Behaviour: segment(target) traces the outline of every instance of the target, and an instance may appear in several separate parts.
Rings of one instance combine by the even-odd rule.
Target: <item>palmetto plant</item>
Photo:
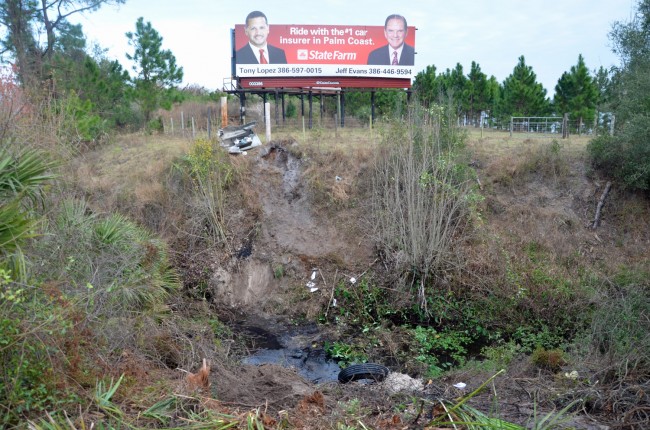
[[[34,228],[37,218],[31,210],[32,206],[43,201],[42,186],[54,176],[50,171],[57,164],[45,158],[40,152],[33,150],[27,150],[13,155],[3,148],[0,153],[0,265],[12,270],[16,279],[24,278],[24,258],[20,246],[27,239],[35,235]]]

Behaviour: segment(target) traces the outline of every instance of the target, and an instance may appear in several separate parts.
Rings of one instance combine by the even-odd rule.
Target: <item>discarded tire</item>
[[[339,382],[346,383],[357,380],[368,379],[378,381],[383,381],[389,373],[389,369],[386,367],[381,365],[370,363],[366,363],[364,364],[354,364],[340,371],[338,377]]]

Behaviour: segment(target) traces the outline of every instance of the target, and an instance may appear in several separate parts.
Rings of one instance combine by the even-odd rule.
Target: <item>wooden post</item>
[[[194,118],[192,115],[191,119],[192,135],[193,140],[195,137],[195,123]]]
[[[227,98],[228,97],[224,96],[220,98],[221,108],[221,126],[222,128],[227,126],[228,122],[227,100]]]
[[[181,111],[181,128],[183,136],[184,136],[185,132],[185,128],[184,113],[185,112]]]
[[[174,132],[174,126],[173,117],[170,117],[171,129],[171,133],[173,136]]]
[[[563,117],[562,126],[562,138],[565,139],[569,137],[568,120],[568,113],[564,113]]]
[[[513,128],[514,120],[512,116],[511,115],[510,128],[510,137],[514,136],[513,135]]]

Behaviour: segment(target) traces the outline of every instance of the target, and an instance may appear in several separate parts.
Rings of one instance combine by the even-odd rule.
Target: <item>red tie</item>
[[[392,65],[398,65],[397,51],[394,51],[393,56]]]
[[[264,49],[260,49],[259,51],[260,53],[260,64],[268,64],[268,62],[264,54]]]

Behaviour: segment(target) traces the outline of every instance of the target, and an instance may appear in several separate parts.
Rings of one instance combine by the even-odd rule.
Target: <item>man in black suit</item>
[[[265,14],[259,11],[253,11],[247,15],[245,32],[250,42],[236,52],[236,64],[286,64],[287,62],[284,50],[267,44],[267,39],[269,32],[269,27]]]
[[[385,22],[384,33],[389,45],[382,46],[370,52],[367,63],[369,65],[414,65],[414,56],[415,52],[413,47],[404,43],[407,33],[407,23],[405,18],[400,15],[394,14],[387,17]]]

